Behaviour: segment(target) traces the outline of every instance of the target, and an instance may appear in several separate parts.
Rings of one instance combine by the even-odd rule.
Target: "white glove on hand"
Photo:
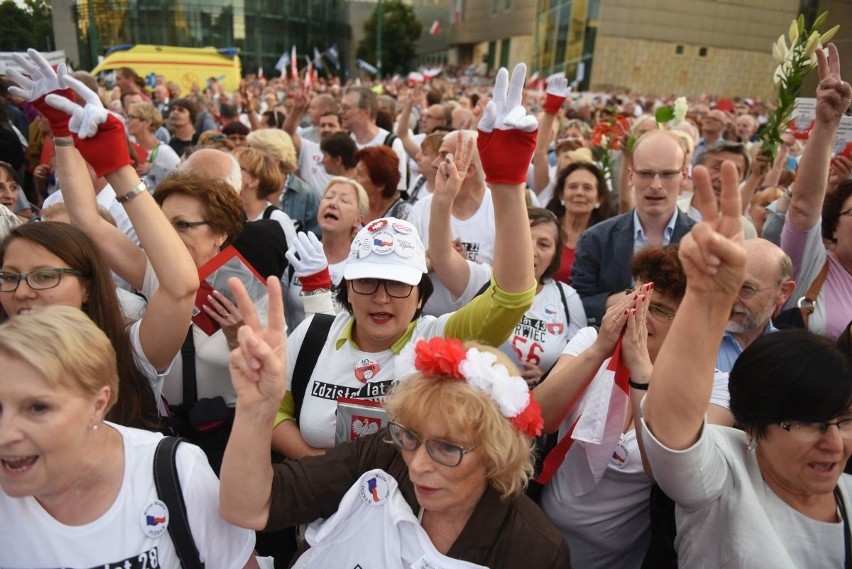
[[[52,94],[48,95],[45,100],[49,105],[70,115],[69,129],[81,139],[91,138],[96,135],[101,124],[107,121],[110,114],[104,107],[99,96],[74,77],[63,76],[63,87],[71,88],[77,95],[85,101],[85,107],[63,97]]]
[[[526,67],[525,63],[519,63],[514,68],[510,80],[508,72],[505,68],[501,68],[496,76],[492,99],[487,105],[478,126],[479,130],[488,133],[495,129],[502,130],[516,129],[525,132],[534,132],[538,126],[536,118],[528,114],[522,103],[523,88],[525,83]]]
[[[286,252],[285,256],[293,267],[296,276],[303,277],[315,274],[328,267],[328,262],[321,243],[313,232],[299,232],[293,243],[295,252],[291,249]],[[295,256],[298,252],[298,258]]]
[[[9,92],[28,101],[34,101],[51,92],[65,88],[62,82],[63,78],[67,77],[67,68],[65,63],[60,63],[55,73],[49,62],[35,49],[27,49],[29,59],[17,53],[12,53],[12,58],[19,67],[25,70],[29,77],[22,74],[15,68],[8,68],[7,73],[18,86],[9,87]]]

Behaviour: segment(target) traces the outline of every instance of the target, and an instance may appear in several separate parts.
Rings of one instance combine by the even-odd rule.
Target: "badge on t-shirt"
[[[373,476],[362,479],[359,494],[362,500],[369,505],[380,505],[390,496],[390,490],[387,479],[385,477],[384,473],[379,472],[375,472]]]
[[[357,380],[363,383],[371,380],[379,374],[380,368],[379,364],[374,360],[367,358],[363,358],[358,361],[354,369],[354,374]]]
[[[155,500],[146,506],[142,513],[141,520],[142,530],[148,537],[157,538],[167,531],[169,520],[169,513],[168,508],[165,503],[159,500]]]
[[[610,460],[609,465],[617,469],[623,469],[627,465],[629,458],[629,453],[627,448],[623,441],[623,436],[617,445]]]

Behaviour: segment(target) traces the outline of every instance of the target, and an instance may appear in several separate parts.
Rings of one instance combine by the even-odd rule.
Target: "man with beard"
[[[745,241],[746,258],[745,279],[732,309],[717,357],[716,368],[729,373],[738,356],[753,342],[762,335],[777,331],[770,320],[779,308],[783,306],[795,288],[795,282],[791,279],[792,271],[792,262],[780,247],[764,239],[757,238]]]

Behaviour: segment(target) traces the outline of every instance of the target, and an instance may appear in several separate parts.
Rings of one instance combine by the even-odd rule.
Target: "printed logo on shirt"
[[[359,388],[342,386],[331,383],[316,381],[312,384],[311,396],[333,401],[335,401],[340,398],[383,399],[393,383],[392,379],[378,382],[368,383]]]
[[[546,340],[547,327],[547,323],[543,320],[523,316],[519,323],[515,329],[515,335],[538,342],[542,342]]]
[[[480,252],[480,248],[481,244],[477,242],[461,242],[460,244],[463,254],[470,260],[476,262],[478,256]]]
[[[564,327],[563,323],[559,322],[551,322],[546,325],[547,332],[553,335],[560,335],[563,333]]]
[[[146,506],[142,513],[141,520],[142,530],[148,537],[157,538],[167,531],[169,519],[169,512],[165,503],[159,500],[156,500]]]
[[[380,365],[375,361],[368,358],[362,358],[356,365],[354,369],[354,375],[361,383],[365,383],[377,376],[380,371]]]
[[[627,465],[629,458],[629,453],[627,447],[624,445],[623,440],[620,440],[614,451],[609,463],[609,465],[617,469],[623,469]]]
[[[351,421],[351,439],[359,438],[376,433],[381,429],[381,419],[376,417],[372,417],[353,415]]]
[[[544,315],[547,320],[552,320],[558,316],[558,310],[556,306],[552,304],[549,304],[544,307]]]
[[[159,559],[157,546],[147,551],[143,552],[136,555],[120,561],[102,563],[90,569],[159,569],[161,566]]]
[[[363,501],[369,505],[379,505],[388,498],[390,491],[387,481],[383,475],[377,472],[375,475],[362,481],[359,493]]]

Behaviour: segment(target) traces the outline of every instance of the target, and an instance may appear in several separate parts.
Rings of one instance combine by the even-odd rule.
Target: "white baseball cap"
[[[369,278],[398,281],[411,285],[419,285],[423,274],[427,272],[425,252],[425,248],[414,226],[409,222],[395,218],[380,218],[369,223],[359,231],[352,243],[344,271],[344,279],[351,280]]]

